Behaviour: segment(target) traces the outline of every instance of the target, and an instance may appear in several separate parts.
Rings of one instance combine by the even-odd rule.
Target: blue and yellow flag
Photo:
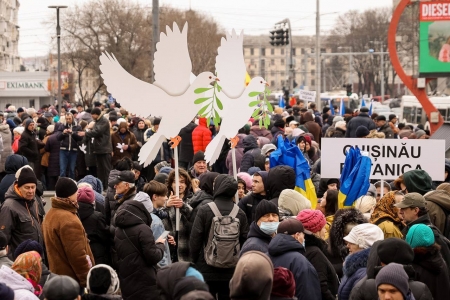
[[[340,189],[338,197],[338,208],[351,207],[358,198],[366,194],[370,184],[369,180],[371,167],[371,160],[369,156],[361,153],[360,149],[357,147],[351,147],[347,153],[340,179]]]
[[[314,185],[312,182],[310,175],[310,168],[308,163],[301,152],[299,148],[295,145],[295,141],[291,142],[285,137],[284,141],[280,134],[277,141],[278,146],[277,150],[271,153],[270,158],[270,168],[280,165],[286,165],[292,167],[296,174],[295,190],[297,191],[310,200],[312,209],[315,209],[317,202],[317,197]]]

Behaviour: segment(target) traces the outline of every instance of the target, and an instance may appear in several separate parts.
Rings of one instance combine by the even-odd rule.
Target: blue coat
[[[252,251],[259,251],[267,254],[270,241],[272,240],[272,237],[263,232],[257,224],[256,222],[252,222],[250,226],[249,231],[246,242],[244,244],[241,249],[240,255],[242,256],[245,252]]]
[[[305,251],[302,245],[290,235],[282,234],[277,234],[271,241],[269,245],[269,254],[275,268],[278,267],[283,267],[289,269],[294,275],[296,286],[296,292],[295,294],[298,300],[321,300],[321,291],[319,279],[316,271],[302,253]]]
[[[150,213],[152,220],[151,229],[153,233],[153,235],[156,241],[163,233],[164,233],[165,229],[163,224],[160,218],[156,215],[152,213]],[[167,266],[167,265],[171,264],[171,259],[169,246],[167,240],[165,243],[165,248],[164,255],[161,261],[158,262],[158,266],[161,267]]]
[[[344,263],[343,270],[344,276],[339,287],[338,292],[338,300],[348,300],[350,296],[351,292],[353,288],[366,274],[368,257],[369,257],[370,248],[368,248],[355,253],[348,256],[347,257]]]

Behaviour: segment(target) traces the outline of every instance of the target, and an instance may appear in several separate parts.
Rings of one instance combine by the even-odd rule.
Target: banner
[[[316,92],[314,91],[299,90],[299,99],[301,100],[305,100],[309,102],[314,102],[316,99]]]
[[[407,140],[389,139],[339,138],[323,138],[321,141],[321,174],[322,178],[340,178],[345,159],[345,153],[353,146],[358,146],[361,151],[368,152],[372,162],[370,175],[370,179],[377,179],[392,180],[397,178],[404,173],[410,170],[419,169],[425,170],[431,177],[434,181],[443,181],[445,172],[445,140]]]
[[[421,77],[447,77],[450,73],[450,2],[420,2],[420,35],[419,72]]]

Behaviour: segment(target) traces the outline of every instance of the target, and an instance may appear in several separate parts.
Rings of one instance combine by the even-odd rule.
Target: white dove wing
[[[232,34],[230,36],[227,32],[226,38],[221,38],[221,45],[218,49],[218,54],[216,57],[216,62],[215,67],[217,74],[217,76],[220,80],[219,84],[223,88],[223,92],[230,98],[236,98],[241,95],[245,88],[245,83],[246,69],[243,52],[243,32],[238,36],[233,28]]]
[[[103,53],[100,57],[100,69],[102,73],[101,75],[108,90],[127,110],[140,116],[146,117],[150,115],[157,116],[163,115],[171,104],[166,102],[173,97],[171,97],[164,91],[158,87],[149,83],[143,81],[135,77],[126,71],[119,63],[114,56]]]
[[[192,68],[192,65],[188,50],[187,39],[188,23],[186,22],[181,32],[177,24],[174,21],[173,26],[173,30],[171,30],[169,26],[166,26],[166,34],[161,32],[159,41],[156,46],[157,51],[155,53],[154,61],[155,85],[166,91],[169,95],[176,96],[183,94],[189,87]]]

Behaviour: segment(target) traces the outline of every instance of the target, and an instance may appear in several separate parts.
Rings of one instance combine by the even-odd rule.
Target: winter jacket
[[[448,299],[450,293],[449,274],[445,264],[439,252],[439,246],[435,244],[429,247],[422,247],[414,248],[414,260],[412,264],[416,272],[416,280],[417,280],[426,284],[432,293],[434,300],[441,300]]]
[[[178,135],[182,138],[182,142],[180,143],[178,147],[179,155],[179,161],[191,163],[193,159],[194,153],[193,149],[194,149],[193,145],[192,134],[193,131],[197,126],[194,122],[190,122],[188,125],[181,129]]]
[[[433,231],[435,237],[435,241],[440,247],[440,252],[446,264],[447,268],[447,273],[450,274],[450,252],[449,245],[450,243],[441,233],[431,222],[428,214],[427,214],[420,217],[416,220],[408,224],[402,231],[403,236],[406,238],[408,232],[411,227],[416,224],[424,224],[430,227]]]
[[[58,139],[59,132],[54,132],[50,135],[49,135],[44,147],[45,151],[49,153],[49,161],[47,171],[47,175],[52,177],[61,175],[60,174],[60,143]]]
[[[206,150],[207,145],[211,142],[212,138],[212,134],[208,127],[207,126],[207,119],[205,118],[199,118],[199,123],[197,127],[196,126],[192,132],[193,153],[195,154],[199,151],[201,151],[205,152]]]
[[[89,294],[85,294],[80,298],[83,300],[123,300],[122,296],[120,295],[103,295]]]
[[[367,113],[359,112],[361,113],[357,116],[352,118],[347,124],[347,129],[345,137],[357,138],[356,137],[356,129],[360,126],[365,126],[369,131],[377,128],[375,124]]]
[[[282,234],[277,234],[271,241],[269,245],[269,254],[275,268],[282,267],[289,269],[293,274],[295,279],[296,289],[295,296],[300,300],[313,300],[322,299],[320,290],[320,284],[317,272],[309,261],[305,258],[304,253],[305,250],[301,244],[290,235]]]
[[[50,270],[54,273],[60,275],[66,275],[77,281],[81,287],[85,287],[86,283],[87,275],[91,267],[95,265],[95,261],[89,243],[86,232],[80,220],[77,215],[77,208],[72,204],[68,203],[64,200],[54,197],[51,204],[52,206],[46,216],[42,225]]]
[[[78,132],[82,131],[80,126],[79,126],[74,123],[70,124],[62,124],[59,126],[57,131],[59,132],[58,136],[58,140],[60,143],[60,148],[61,150],[72,151],[77,151],[78,149],[78,142],[82,140],[84,138],[80,136],[79,137]],[[62,133],[67,129],[71,129],[73,133]]]
[[[271,142],[276,145],[277,145],[277,139],[280,134],[283,138],[284,133],[284,129],[283,129],[279,127],[273,126],[271,129],[272,138]]]
[[[390,123],[385,123],[384,125],[379,128],[378,127],[378,132],[381,132],[385,134],[385,138],[388,139],[393,139],[394,137],[394,133],[389,124]]]
[[[351,291],[358,281],[362,279],[366,274],[367,264],[370,248],[348,255],[344,263],[343,271],[344,275],[338,290],[338,300],[348,300],[350,296]]]
[[[19,153],[27,158],[29,162],[36,163],[39,161],[40,154],[39,150],[38,141],[36,137],[36,133],[34,131],[30,131],[26,128],[23,132],[19,141],[18,155]],[[40,141],[39,143],[43,146],[43,145]]]
[[[104,117],[104,113],[102,112],[98,119],[95,122],[93,129],[86,131],[85,135],[88,140],[94,137],[92,153],[97,154],[109,154],[113,151],[111,143],[110,125],[108,120]]]
[[[40,299],[34,294],[34,289],[31,283],[22,276],[13,270],[6,266],[2,266],[0,269],[0,282],[4,283],[14,291],[14,300],[36,300]]]
[[[376,225],[383,231],[384,237],[386,239],[391,237],[402,238],[403,238],[403,236],[400,229],[397,226],[391,219],[384,219],[386,220],[382,220],[379,224],[377,221]]]
[[[47,281],[57,276],[58,275],[51,272],[50,271],[44,263],[41,264],[42,268],[41,279],[39,283],[40,286],[43,287]],[[44,294],[41,294],[39,298],[41,299],[39,300],[44,300],[45,298]]]
[[[242,172],[248,172],[248,168],[249,169],[254,166],[255,158],[256,156],[261,154],[261,150],[258,146],[256,138],[252,135],[249,135],[244,138],[243,144],[244,148],[244,154],[242,158],[240,167],[239,171]]]
[[[237,136],[239,139],[235,149],[236,163],[236,170],[239,170],[241,166],[241,162],[244,155],[244,138],[247,136],[244,134],[238,134]],[[226,160],[226,164],[228,171],[228,175],[233,175],[233,165],[232,156],[232,152],[231,148],[228,152]]]
[[[0,212],[0,229],[6,236],[9,248],[9,257],[12,258],[12,255],[19,244],[28,239],[35,240],[44,246],[44,239],[41,226],[43,220],[44,214],[39,208],[39,203],[36,195],[33,200],[26,200],[18,194],[18,190],[15,188],[15,184],[12,184],[7,191],[5,195],[5,201],[1,207]]]
[[[307,129],[314,137],[314,141],[316,141],[320,146],[321,138],[321,128],[319,124],[318,124],[314,121],[309,121],[304,124],[304,125]]]
[[[204,257],[204,248],[208,241],[211,226],[214,215],[209,205],[204,205],[200,207],[192,227],[189,244],[191,261],[196,264],[197,268],[203,275],[206,281],[229,281],[232,277],[235,268],[219,268],[213,267],[207,264]],[[214,201],[223,217],[229,215],[234,206],[233,198],[237,190],[237,183],[233,178],[227,175],[220,175],[215,179],[214,186]],[[247,238],[248,230],[247,219],[243,211],[239,209],[237,217],[240,221],[240,235],[239,240],[241,248]]]
[[[123,134],[120,133],[120,128],[128,125],[124,122],[119,125],[119,130],[112,135],[111,136],[111,141],[114,154],[112,158],[112,165],[114,166],[117,162],[123,158],[127,157],[132,159],[133,155],[138,147],[136,138],[133,133],[132,133],[127,129],[125,133]],[[117,144],[123,144],[128,145],[128,150],[123,150],[117,148]]]
[[[4,124],[0,125],[0,132],[1,140],[3,144],[3,149],[1,153],[0,160],[0,173],[4,172],[5,170],[5,165],[7,157],[8,157],[13,154],[12,147],[12,137],[11,132],[8,125],[2,125]]]
[[[6,159],[5,166],[5,170],[6,174],[3,178],[0,183],[0,204],[2,204],[3,203],[5,199],[5,195],[8,190],[15,181],[16,180],[15,175],[18,169],[28,164],[28,160],[23,156],[16,154],[15,154],[8,156]]]
[[[12,262],[6,254],[5,256],[1,256],[0,259],[0,267],[4,265],[8,267],[11,267],[13,263],[13,260]]]
[[[165,161],[170,162],[170,161],[172,157],[172,150],[169,145],[167,141],[166,141],[164,142],[163,142],[162,146],[152,163],[150,164],[155,165],[161,161]],[[155,132],[152,128],[149,128],[145,131],[144,136],[145,142],[147,142],[152,136]]]
[[[272,237],[263,232],[257,224],[255,220],[250,226],[248,235],[246,240],[241,249],[240,256],[249,251],[258,251],[267,254],[270,241],[272,240]]]
[[[116,210],[115,207],[117,203],[117,202],[114,197],[115,195],[115,191],[114,184],[112,184],[113,180],[120,174],[120,171],[114,169],[110,171],[110,172],[108,180],[108,186],[106,187],[105,206],[105,215],[107,224],[110,225],[111,223],[112,218],[114,215]]]
[[[159,298],[157,299],[164,300],[173,300],[173,294],[175,286],[179,279],[184,278],[188,268],[193,266],[193,264],[189,262],[178,262],[162,268],[158,271],[157,276],[157,285]]]
[[[164,233],[165,229],[161,219],[155,214],[154,213],[150,213],[152,220],[151,229],[155,239],[156,240]],[[166,240],[164,251],[164,255],[162,259],[158,263],[158,267],[163,267],[168,265],[172,263],[171,262],[170,250],[168,242]]]
[[[364,278],[357,283],[352,291],[349,300],[378,300],[378,294],[376,285],[375,278],[368,279]],[[433,300],[433,297],[427,285],[422,282],[418,281],[414,281],[415,273],[414,269],[410,264],[404,267],[404,268],[409,277],[409,286],[413,295],[416,300]],[[381,267],[376,267],[376,274],[383,268]]]
[[[267,139],[272,140],[273,137],[270,131],[264,127],[259,128],[261,127],[258,125],[252,125],[250,129],[250,134],[254,136],[255,138],[262,137],[269,138]]]
[[[291,167],[282,165],[284,166],[278,166],[269,170],[267,181],[267,185],[265,185],[266,193],[268,195],[268,199],[272,202],[278,206],[278,200],[279,196],[284,189],[295,189],[295,182],[296,178],[295,171]]]
[[[243,210],[247,217],[247,223],[250,224],[254,221],[256,209],[257,206],[262,200],[267,199],[266,195],[256,194],[251,192],[239,201],[238,206]]]
[[[119,195],[115,194],[112,199],[114,200],[112,201],[107,201],[107,205],[112,204],[110,208],[111,208],[111,221],[110,225],[111,225],[110,231],[113,235],[114,234],[115,226],[115,217],[118,211],[121,207],[123,203],[127,201],[132,200],[135,198],[136,194],[136,188],[132,187],[125,193],[123,195]]]
[[[188,198],[188,203],[192,209],[192,212],[191,212],[189,221],[192,226],[193,222],[194,224],[195,218],[200,208],[204,205],[213,201],[213,196],[202,190],[201,190],[197,192],[189,199]]]
[[[78,181],[77,184],[85,182],[86,183],[90,184],[90,185],[94,191],[95,195],[95,199],[96,205],[94,210],[99,211],[105,214],[105,198],[102,193],[103,193],[103,186],[100,180],[92,175],[88,175]]]
[[[139,129],[136,124],[136,126],[132,129],[134,130],[132,131],[136,138],[136,141],[142,145],[144,145],[146,141],[145,138],[145,133],[148,128],[146,124],[143,129]]]
[[[339,281],[336,273],[332,264],[328,260],[325,255],[327,245],[325,241],[322,240],[311,234],[305,234],[305,239],[306,251],[305,256],[308,260],[313,266],[316,270],[319,278],[321,288],[322,300],[335,300],[339,286]]]
[[[110,259],[110,245],[109,226],[106,225],[105,216],[100,212],[94,210],[94,205],[88,203],[80,202],[77,204],[79,205],[78,212],[81,222],[86,232],[90,247],[95,259],[96,264],[111,264]]]
[[[444,190],[435,190],[429,192],[424,195],[424,197],[427,202],[427,207],[429,216],[431,221],[439,230],[443,234],[447,233],[446,228],[447,217],[450,213],[450,193]],[[447,232],[450,229],[450,228],[447,228]]]
[[[164,250],[164,244],[159,243],[155,245],[155,240],[152,232],[150,228],[152,221],[150,214],[145,208],[143,204],[137,201],[127,201],[117,213],[115,221],[117,227],[115,230],[114,244],[118,257],[118,271],[123,299],[128,300],[158,299],[156,285],[156,264],[163,258]]]

